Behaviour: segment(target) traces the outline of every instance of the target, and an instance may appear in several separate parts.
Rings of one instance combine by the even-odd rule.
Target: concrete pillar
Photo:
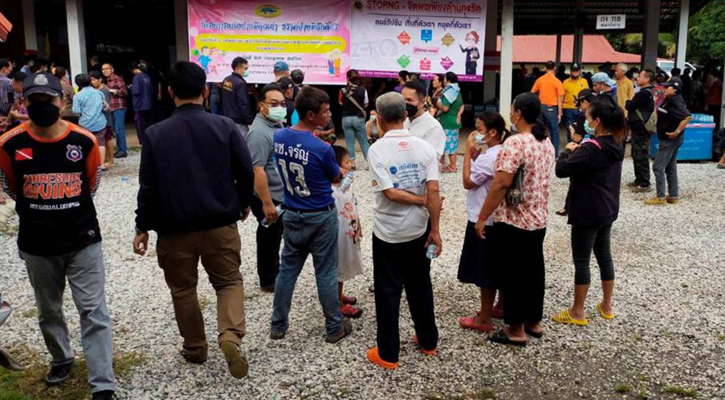
[[[66,0],[66,7],[69,53],[70,59],[70,68],[71,80],[74,81],[74,77],[79,74],[87,72],[87,64],[85,34],[83,12],[83,0]]]
[[[484,50],[484,54],[497,51],[498,19],[498,0],[488,0],[486,8],[486,28]],[[492,70],[484,70],[483,87],[483,99],[484,103],[488,103],[496,98],[496,71]]]
[[[514,25],[514,0],[502,0],[502,6],[501,51],[500,108],[500,113],[509,123],[510,108],[512,101],[512,85],[513,53]]]
[[[557,33],[556,38],[556,52],[555,59],[556,69],[561,63],[561,55],[562,41],[562,37],[561,33]]]
[[[680,11],[678,29],[676,55],[676,67],[680,68],[684,72],[686,57],[688,33],[689,13],[690,0],[680,0]]]
[[[660,18],[661,0],[648,0],[645,4],[643,42],[641,60],[643,70],[644,69],[656,70],[658,46],[658,39]]]
[[[23,25],[24,29],[25,45],[26,50],[38,50],[38,38],[35,21],[35,4],[34,0],[22,0]]]
[[[187,0],[174,0],[175,33],[176,39],[176,61],[189,61],[189,46],[188,23],[188,15]]]
[[[574,36],[573,41],[573,53],[572,62],[575,63],[582,64],[583,45],[584,25],[585,19],[580,20],[581,17],[583,17],[583,0],[576,0],[575,6],[576,10],[576,24]]]

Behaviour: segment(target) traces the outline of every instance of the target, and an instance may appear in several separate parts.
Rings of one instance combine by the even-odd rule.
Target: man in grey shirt
[[[256,233],[257,245],[257,267],[261,290],[265,292],[274,292],[275,282],[280,263],[279,252],[283,230],[283,223],[276,210],[276,206],[284,201],[283,184],[275,167],[273,135],[275,131],[282,128],[282,123],[286,117],[285,99],[279,86],[275,84],[271,84],[264,87],[260,94],[260,110],[253,122],[247,137],[247,143],[253,163],[255,194],[252,198],[251,205],[252,212],[259,222]],[[266,219],[269,225],[265,227],[261,222]]]

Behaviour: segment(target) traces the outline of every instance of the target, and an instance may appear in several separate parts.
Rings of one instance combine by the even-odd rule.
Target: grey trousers
[[[25,262],[31,284],[34,290],[39,316],[39,325],[47,347],[52,357],[51,366],[61,365],[73,362],[76,354],[71,346],[68,329],[63,311],[63,295],[67,279],[70,286],[73,299],[80,316],[81,338],[88,370],[88,380],[92,393],[108,390],[115,390],[115,380],[112,365],[112,343],[111,320],[108,314],[105,295],[105,268],[103,260],[102,246],[100,242],[91,245],[77,252],[55,256],[36,256],[21,251],[20,256]]]
[[[684,133],[681,133],[675,140],[660,140],[658,152],[653,163],[653,169],[656,182],[656,190],[658,198],[666,198],[666,185],[669,197],[678,197],[678,186],[677,159],[678,150],[682,146],[684,139]]]

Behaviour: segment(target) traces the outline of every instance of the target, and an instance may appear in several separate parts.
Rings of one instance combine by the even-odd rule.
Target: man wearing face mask
[[[281,129],[287,114],[286,101],[279,86],[274,84],[264,86],[260,94],[260,110],[251,126],[247,139],[254,170],[254,179],[255,193],[251,200],[251,209],[259,224],[256,231],[257,249],[257,268],[261,291],[270,293],[274,291],[275,281],[279,268],[279,251],[283,230],[282,221],[277,212],[276,206],[284,202],[284,189],[282,181],[275,167],[274,148],[274,134],[276,130]],[[271,224],[266,227],[260,224],[265,219]]]
[[[247,85],[245,78],[249,75],[248,62],[244,57],[236,57],[232,63],[233,73],[225,78],[222,83],[221,97],[222,111],[222,115],[231,118],[235,123],[244,137],[246,137],[250,124],[254,121],[254,116],[251,107]]]
[[[406,127],[411,135],[422,139],[428,142],[434,149],[439,160],[443,154],[445,149],[446,135],[439,121],[434,118],[425,110],[424,106],[426,95],[425,87],[420,82],[410,81],[405,84],[401,93],[406,102],[406,109],[408,117],[406,121]]]
[[[168,74],[169,92],[176,106],[173,116],[148,128],[147,142],[142,149],[139,175],[140,185],[136,215],[136,235],[133,241],[133,251],[142,256],[148,251],[149,231],[154,230],[158,233],[156,248],[159,264],[171,293],[177,324],[183,340],[182,356],[190,363],[199,364],[206,362],[208,349],[203,318],[197,296],[199,258],[217,295],[218,344],[226,359],[230,374],[237,379],[247,376],[248,362],[238,349],[246,333],[243,279],[240,270],[241,258],[240,254],[241,244],[237,224],[240,219],[244,221],[249,214],[249,203],[253,189],[253,175],[248,148],[233,122],[226,118],[206,112],[202,104],[208,95],[206,75],[199,65],[184,60],[173,65]]]
[[[51,357],[50,370],[45,379],[48,384],[58,385],[70,375],[75,359],[62,307],[66,278],[70,285],[76,307],[80,315],[81,337],[88,369],[88,379],[94,399],[112,399],[115,383],[112,365],[111,324],[105,300],[105,271],[99,226],[92,198],[100,183],[101,153],[95,138],[91,133],[60,119],[60,109],[64,106],[61,82],[49,73],[40,73],[27,77],[23,84],[23,92],[30,120],[0,137],[0,181],[7,194],[16,201],[16,210],[20,218],[18,245],[21,257],[25,262],[30,282],[34,290],[41,330]]]

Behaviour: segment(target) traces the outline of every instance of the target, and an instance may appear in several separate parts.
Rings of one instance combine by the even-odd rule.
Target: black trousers
[[[650,134],[645,131],[632,131],[632,154],[635,178],[635,182],[640,186],[646,187],[650,186],[650,169],[649,158],[650,154],[649,150],[650,144]]]
[[[584,226],[572,225],[571,234],[571,240],[573,259],[575,266],[575,285],[589,285],[591,281],[590,272],[590,263],[592,251],[593,251],[599,265],[601,280],[606,281],[614,280],[615,275],[614,270],[613,260],[611,252],[611,235],[612,223],[599,226]]]
[[[402,292],[404,288],[419,344],[423,349],[432,350],[437,347],[438,331],[435,320],[433,295],[430,274],[430,261],[426,256],[425,243],[429,234],[428,231],[419,238],[405,243],[388,243],[373,235],[372,249],[373,253],[375,297],[377,325],[377,341],[380,357],[387,362],[398,362],[400,344],[399,331],[399,311]]]
[[[543,251],[543,245],[546,229],[531,231],[524,230],[507,224],[495,223],[496,229],[499,239],[498,249],[500,262],[495,264],[500,270],[502,291],[505,299],[505,323],[509,325],[528,323],[536,323],[542,320],[545,286],[545,267]]]
[[[281,216],[275,223],[266,228],[259,224],[256,231],[257,251],[257,269],[261,287],[274,285],[278,273],[280,262],[280,248],[283,232],[283,224]],[[258,222],[262,221],[265,217],[261,200],[256,196],[252,196],[250,207]],[[275,206],[281,203],[273,200]]]

